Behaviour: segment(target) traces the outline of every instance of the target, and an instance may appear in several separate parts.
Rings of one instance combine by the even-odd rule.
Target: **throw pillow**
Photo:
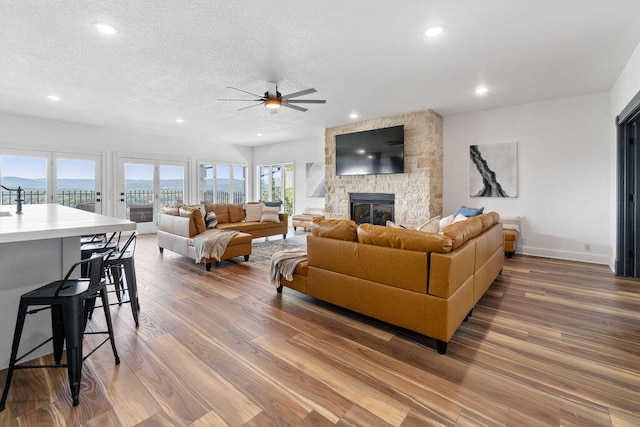
[[[214,211],[212,210],[211,210],[206,213],[204,220],[205,220],[205,224],[207,229],[211,229],[216,227],[218,223],[218,219]]]
[[[262,208],[262,212],[260,221],[263,222],[274,222],[278,223],[280,222],[279,213],[279,208],[277,207],[266,207],[266,206]]]
[[[458,214],[456,215],[455,215],[453,223],[454,223],[466,220],[468,218],[462,214]]]
[[[386,225],[387,227],[396,228],[407,228],[399,224],[397,224],[389,220],[386,221]]]
[[[441,230],[445,227],[453,223],[454,219],[454,217],[453,215],[449,215],[449,216],[442,218],[439,222],[439,229]]]
[[[431,233],[436,233],[438,232],[440,228],[440,224],[441,216],[438,215],[430,219],[426,222],[416,227],[416,230],[419,231]]]
[[[245,204],[244,207],[246,214],[244,221],[247,222],[251,221],[252,222],[257,221],[255,222],[261,221],[263,208],[264,204]]]
[[[484,209],[484,207],[478,208],[473,208],[462,205],[456,211],[454,215],[455,216],[459,215],[460,214],[464,215],[466,217],[470,217],[479,215],[483,213]]]

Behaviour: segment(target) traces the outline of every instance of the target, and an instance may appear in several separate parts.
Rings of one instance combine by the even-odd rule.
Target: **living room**
[[[479,79],[460,80],[457,96],[458,110],[441,101],[442,109],[431,101],[447,98],[438,92],[418,103],[413,97],[402,107],[402,95],[384,100],[395,91],[412,92],[407,83],[390,80],[383,97],[374,96],[377,87],[369,86],[353,91],[369,95],[340,101],[340,106],[360,99],[358,119],[350,119],[347,111],[339,111],[343,119],[321,120],[317,114],[336,107],[339,91],[317,83],[323,73],[340,74],[340,68],[328,71],[320,67],[305,67],[305,74],[279,70],[283,81],[295,87],[280,88],[288,93],[314,86],[319,91],[313,97],[327,99],[327,105],[308,105],[308,112],[281,109],[274,116],[260,106],[248,111],[235,111],[245,104],[224,103],[215,99],[238,96],[226,86],[239,87],[261,94],[277,73],[248,71],[253,77],[246,86],[241,76],[213,82],[203,77],[197,84],[217,86],[210,99],[198,101],[221,113],[215,118],[199,107],[199,114],[185,116],[188,106],[174,98],[153,113],[172,125],[157,126],[148,116],[142,116],[133,100],[120,110],[100,107],[85,90],[86,81],[70,79],[59,86],[69,89],[55,105],[45,98],[52,89],[41,83],[28,91],[18,87],[16,51],[23,48],[31,58],[46,47],[6,43],[2,51],[13,60],[3,68],[8,77],[1,86],[4,100],[0,106],[0,154],[51,152],[98,156],[102,167],[103,214],[118,216],[119,158],[134,156],[155,160],[176,159],[188,165],[188,192],[190,201],[197,204],[197,166],[200,161],[248,166],[248,199],[258,200],[257,166],[261,165],[294,163],[295,213],[300,213],[306,207],[325,208],[325,199],[306,196],[305,164],[325,162],[325,129],[429,110],[442,116],[442,215],[452,214],[461,204],[497,212],[504,218],[517,218],[521,229],[518,254],[606,266],[612,276],[616,259],[617,223],[617,145],[615,119],[640,90],[640,32],[632,28],[632,18],[614,20],[607,11],[616,7],[593,6],[608,18],[606,28],[612,32],[617,24],[622,34],[634,41],[600,47],[583,27],[596,28],[597,19],[588,13],[580,15],[581,21],[572,23],[564,10],[561,15],[576,27],[577,40],[567,35],[558,48],[548,44],[539,51],[549,50],[549,55],[529,58],[524,49],[510,64],[517,69],[532,68],[541,73],[572,52],[572,46],[593,43],[594,55],[614,49],[617,62],[606,65],[586,61],[584,56],[574,57],[575,68],[557,73],[570,75],[556,85],[559,96],[537,93],[541,86],[555,86],[554,81],[542,76],[535,89],[526,89],[522,80],[517,87],[503,85],[500,79],[513,72],[506,68],[496,78],[478,70]],[[469,145],[517,142],[518,195],[510,198],[478,198],[469,196]],[[99,122],[82,111],[65,106],[65,102],[90,105],[112,122]],[[261,137],[249,123],[243,136],[228,130],[256,117],[263,112]],[[206,127],[188,130],[192,123],[223,123],[221,133],[206,133]],[[484,80],[490,91],[482,97],[475,96],[473,88]],[[519,89],[521,98],[495,101],[496,96]],[[312,131],[295,134],[283,133],[288,124],[294,128],[309,127]],[[629,1],[620,1],[618,7],[638,11],[638,6]],[[441,40],[457,32],[454,22],[446,27]],[[368,109],[367,104],[390,103],[386,109]],[[113,48],[101,39],[98,44],[113,57]],[[440,59],[447,55],[430,39],[428,49],[439,50]],[[123,74],[139,75],[139,71],[124,65]],[[77,85],[78,100],[70,101],[72,86]],[[469,2],[454,2],[457,7],[474,9]],[[376,38],[364,53],[374,55]],[[35,102],[35,91],[42,91],[43,100]],[[504,48],[509,51],[518,50],[512,41]],[[35,68],[39,61],[34,60],[24,67]],[[183,124],[175,124],[175,117],[185,117]],[[178,14],[177,21],[195,19]],[[132,98],[139,94],[131,81]],[[158,267],[156,259],[148,258],[149,265]],[[582,86],[570,83],[574,77],[580,79]],[[258,282],[257,276],[249,274],[251,284]],[[501,2],[495,2],[493,12],[499,11]],[[419,351],[411,347],[411,353],[418,359]],[[483,61],[469,59],[470,63],[482,65]],[[248,274],[234,265],[232,271]],[[185,269],[192,276],[204,274]],[[65,74],[64,66],[53,73]],[[297,296],[296,306],[306,299]],[[404,70],[406,79],[415,74]],[[170,349],[171,341],[160,344]],[[353,79],[345,85],[358,85]],[[19,26],[16,22],[3,28]],[[70,113],[79,119],[69,120]],[[231,65],[238,66],[236,56]],[[473,19],[465,14],[466,23]],[[121,119],[123,125],[112,125]],[[398,419],[386,419],[391,424]]]

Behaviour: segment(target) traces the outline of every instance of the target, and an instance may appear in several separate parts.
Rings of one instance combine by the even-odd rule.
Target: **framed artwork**
[[[307,197],[325,197],[325,163],[314,162],[312,163],[306,163],[306,193]]]
[[[488,144],[470,146],[470,197],[517,197],[517,142],[510,143]]]

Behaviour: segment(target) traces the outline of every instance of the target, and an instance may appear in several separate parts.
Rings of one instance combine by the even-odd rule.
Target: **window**
[[[247,170],[247,166],[237,166],[225,164],[199,163],[199,181],[198,188],[200,201],[206,203],[244,203],[246,200]]]
[[[282,202],[284,212],[290,215],[293,215],[294,191],[294,167],[293,163],[283,163],[285,164],[263,165],[258,167],[259,177],[260,201],[265,201]]]

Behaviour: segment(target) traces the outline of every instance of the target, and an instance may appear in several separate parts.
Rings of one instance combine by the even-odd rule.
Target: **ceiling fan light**
[[[265,100],[265,106],[270,109],[277,109],[281,107],[281,101],[277,99],[269,99]]]

